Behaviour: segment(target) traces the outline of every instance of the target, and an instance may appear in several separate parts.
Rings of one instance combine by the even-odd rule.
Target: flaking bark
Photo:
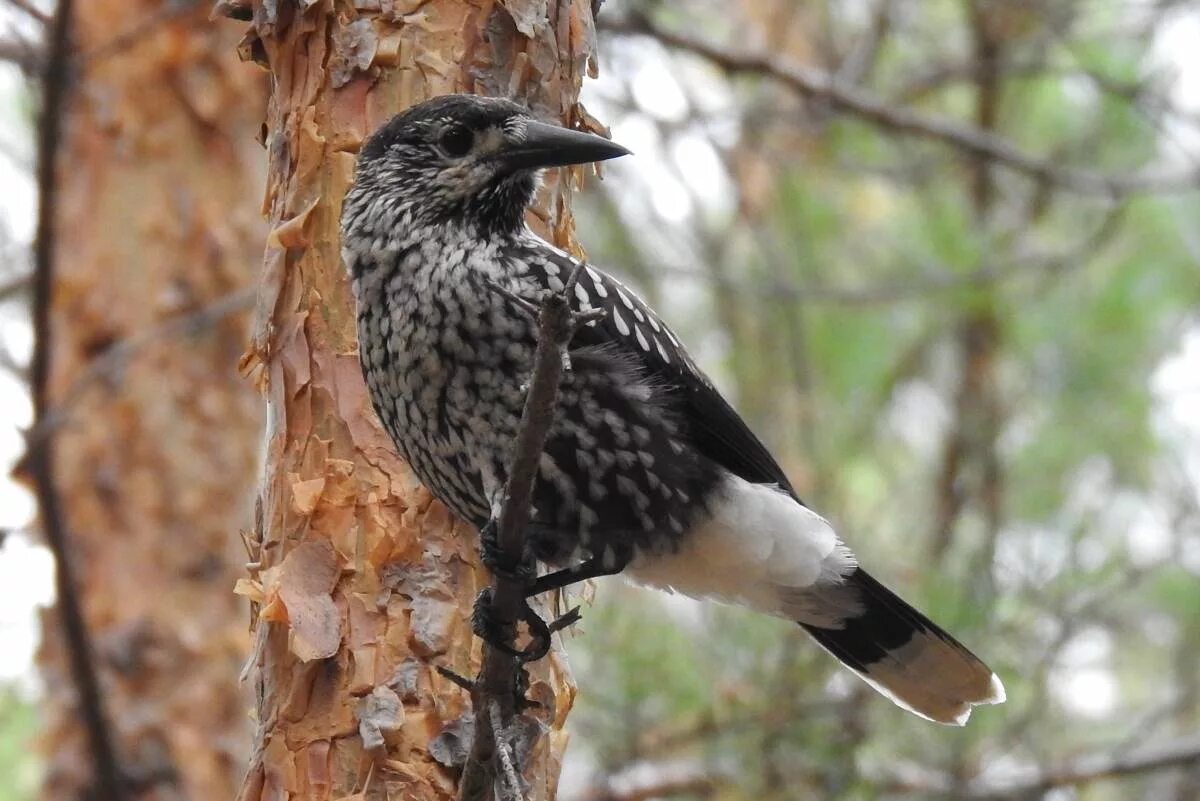
[[[104,704],[116,784],[128,799],[229,798],[240,780],[250,733],[235,676],[248,649],[244,608],[229,590],[245,558],[236,534],[248,515],[247,489],[255,469],[260,413],[256,399],[230,367],[243,342],[248,302],[228,303],[251,279],[252,256],[262,230],[253,199],[259,151],[252,140],[265,96],[263,84],[246,78],[230,51],[230,32],[211,29],[202,8],[163,15],[157,1],[92,0],[75,4],[73,49],[65,64],[70,88],[58,158],[58,189],[50,218],[57,247],[44,317],[45,376],[39,378],[39,420],[30,434],[30,465],[43,453],[54,455],[51,475],[82,613],[93,646],[89,655]],[[47,799],[110,797],[114,789],[95,783],[89,742],[64,641],[60,609],[44,612],[38,665],[47,691],[40,704],[47,771],[41,795]]]
[[[265,209],[272,230],[265,255],[255,337],[242,365],[266,395],[269,413],[256,572],[241,584],[259,611],[253,667],[259,732],[241,799],[452,798],[471,738],[470,700],[457,685],[437,673],[438,665],[473,676],[481,652],[468,624],[473,602],[489,575],[477,565],[477,533],[451,516],[414,478],[377,422],[360,375],[352,300],[339,252],[338,217],[359,145],[368,133],[401,109],[433,95],[462,91],[515,97],[545,117],[570,125],[590,119],[577,104],[577,91],[595,49],[589,2],[389,2],[385,0],[351,10],[328,2],[224,4],[224,10],[253,18],[240,52],[271,70],[274,88],[266,125],[269,175]],[[538,725],[521,760],[530,799],[553,799],[566,735],[562,729],[574,691],[562,655],[554,653],[532,670],[531,696],[541,704]],[[532,224],[561,246],[573,247],[570,188],[550,175]]]

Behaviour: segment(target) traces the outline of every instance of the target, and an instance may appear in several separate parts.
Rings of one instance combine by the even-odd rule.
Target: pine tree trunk
[[[471,727],[467,694],[435,672],[439,665],[473,676],[480,655],[468,623],[472,602],[488,576],[477,567],[477,536],[419,486],[376,421],[359,373],[352,297],[338,250],[340,202],[352,177],[356,151],[365,136],[399,110],[430,96],[460,91],[516,96],[540,114],[569,124],[588,120],[576,101],[582,75],[595,51],[589,0],[510,0],[503,2],[453,0],[357,2],[358,13],[342,2],[256,2],[242,51],[270,70],[274,88],[266,124],[269,171],[266,210],[272,229],[265,258],[255,339],[243,367],[260,382],[269,409],[255,570],[242,589],[256,601],[255,657],[258,737],[241,799],[453,798]],[[553,799],[566,736],[562,727],[574,693],[563,658],[556,652],[536,666],[532,679],[546,731],[524,764],[530,799]],[[543,190],[535,225],[561,246],[573,247],[569,188],[552,175]],[[224,8],[245,13],[247,4],[225,3]]]
[[[259,401],[233,368],[244,345],[253,273],[264,228],[258,215],[262,150],[254,142],[265,101],[265,82],[248,75],[231,51],[237,32],[213,28],[205,10],[188,6],[172,11],[156,0],[90,0],[76,4],[73,78],[58,161],[57,256],[50,302],[44,410],[31,446],[54,449],[54,491],[59,499],[117,757],[131,797],[142,799],[231,798],[243,773],[250,732],[237,675],[249,649],[244,603],[231,592],[246,558],[237,533],[250,515],[261,425]],[[47,695],[42,703],[47,768],[44,799],[85,798],[93,783],[89,745],[73,681],[58,608],[43,614],[44,640],[38,658]]]

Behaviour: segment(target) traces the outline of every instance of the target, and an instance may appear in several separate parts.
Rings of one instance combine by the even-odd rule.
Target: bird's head
[[[534,192],[539,169],[605,160],[629,153],[626,149],[602,137],[537,121],[528,110],[513,101],[469,95],[447,95],[421,103],[397,115],[367,139],[360,153],[353,194],[369,193],[373,199],[404,208],[413,223],[442,223],[460,221],[487,232],[511,232],[519,229]]]

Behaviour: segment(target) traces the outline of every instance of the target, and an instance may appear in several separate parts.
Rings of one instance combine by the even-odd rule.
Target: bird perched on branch
[[[576,269],[575,308],[602,312],[571,341],[570,368],[562,378],[557,415],[540,462],[526,542],[537,560],[559,569],[532,582],[531,595],[600,575],[622,573],[639,582],[692,596],[739,604],[796,622],[837,658],[898,705],[938,723],[963,724],[974,705],[1003,702],[1003,685],[977,657],[862,569],[829,523],[801,501],[772,455],[696,365],[672,330],[624,284],[538,238],[523,221],[542,168],[602,161],[629,152],[605,138],[544,123],[513,102],[458,94],[424,102],[391,119],[364,143],[342,213],[343,253],[357,300],[360,359],[375,409],[401,454],[430,489],[460,517],[483,529],[504,486],[537,340],[536,307],[544,292],[561,290]]]

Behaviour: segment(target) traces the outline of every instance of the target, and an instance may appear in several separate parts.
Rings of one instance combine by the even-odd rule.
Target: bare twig
[[[33,275],[19,275],[6,280],[0,284],[0,303],[8,301],[27,291],[33,284]]]
[[[28,0],[3,0],[6,4],[21,11],[38,22],[49,26],[53,18],[35,6]]]
[[[1200,764],[1200,732],[1172,742],[1121,754],[1101,753],[1084,756],[1060,766],[1025,773],[1001,780],[969,782],[965,790],[958,789],[956,780],[944,774],[914,767],[880,786],[884,789],[896,792],[923,794],[956,792],[956,797],[972,801],[1009,801],[1037,797],[1056,788],[1080,786],[1098,781]]]
[[[1026,254],[986,263],[973,271],[955,271],[943,266],[931,266],[920,273],[900,280],[852,286],[800,283],[775,275],[760,282],[745,281],[731,275],[702,272],[664,262],[656,266],[656,271],[708,283],[723,289],[740,289],[763,297],[801,303],[854,307],[885,305],[929,299],[933,295],[983,288],[1024,276],[1051,276],[1086,264],[1088,258],[1109,242],[1120,229],[1126,206],[1113,205],[1095,227],[1078,242],[1060,250]]]
[[[801,95],[889,130],[950,145],[971,157],[986,159],[1032,179],[1078,193],[1120,196],[1135,193],[1160,193],[1190,191],[1200,186],[1200,172],[1174,169],[1114,174],[1064,166],[1050,159],[1025,152],[1009,141],[992,133],[947,118],[921,114],[907,107],[894,105],[868,91],[846,85],[829,73],[781,58],[770,52],[753,52],[737,50],[691,35],[669,30],[644,15],[631,14],[622,19],[604,18],[598,21],[598,28],[617,33],[648,36],[671,48],[699,56],[730,73],[750,73],[770,77]]]
[[[869,23],[863,31],[860,39],[842,60],[837,69],[834,78],[838,82],[851,85],[859,82],[874,69],[884,45],[888,41],[894,11],[892,7],[894,0],[876,0]]]
[[[91,751],[95,785],[94,797],[106,801],[120,801],[125,795],[120,768],[93,658],[92,646],[74,576],[67,527],[56,486],[52,442],[32,444],[25,463],[38,500],[43,532],[57,565],[56,589],[70,666]],[[38,157],[38,219],[34,254],[33,305],[34,351],[31,366],[31,389],[37,418],[41,420],[50,408],[49,387],[50,358],[52,349],[50,313],[55,280],[57,192],[57,166],[71,71],[73,0],[60,0],[49,31],[47,56],[44,69]]]
[[[960,319],[957,336],[960,382],[955,396],[954,423],[948,428],[936,484],[935,515],[930,551],[933,564],[940,564],[952,542],[955,529],[972,493],[963,483],[967,464],[979,463],[982,475],[973,491],[987,520],[989,536],[999,529],[1001,469],[995,453],[995,441],[1000,423],[995,383],[995,374],[1002,334],[994,298],[990,295],[974,306]],[[975,62],[980,65],[975,74],[975,119],[979,130],[990,133],[996,129],[1001,81],[999,67],[1002,57],[1001,44],[990,34],[987,13],[978,3],[969,3],[969,26]],[[996,193],[991,161],[975,154],[969,166],[967,194],[971,198],[977,230],[986,231],[991,217]]]
[[[0,62],[5,62],[13,64],[20,68],[25,75],[35,75],[41,67],[42,53],[40,46],[17,35],[13,35],[0,40]]]
[[[976,801],[1001,801],[1008,799],[1029,797],[1058,787],[1075,786],[1101,780],[1189,765],[1195,767],[1200,760],[1200,734],[1174,742],[1118,756],[1107,754],[1084,757],[1062,767],[1010,782],[999,788],[980,787],[971,791],[970,798]]]
[[[543,300],[538,316],[538,342],[528,389],[504,492],[493,515],[497,528],[497,541],[502,555],[513,564],[519,563],[525,549],[525,530],[529,522],[532,494],[542,452],[556,413],[560,380],[567,363],[567,346],[576,329],[590,317],[571,312],[570,301],[579,273],[577,268],[561,293],[550,294]],[[505,731],[516,711],[519,659],[485,642],[481,669],[473,685],[472,700],[475,710],[488,710],[497,703]],[[487,714],[477,714],[474,740],[460,782],[460,800],[475,801],[492,798],[497,766],[497,742]],[[513,576],[496,574],[492,586],[492,612],[509,645],[515,640],[516,624],[524,608],[527,586]]]
[[[488,711],[498,758],[502,769],[502,773],[508,785],[514,801],[520,801],[522,796],[521,782],[516,770],[511,747],[507,741],[501,713],[498,702],[494,699],[489,704]]]

